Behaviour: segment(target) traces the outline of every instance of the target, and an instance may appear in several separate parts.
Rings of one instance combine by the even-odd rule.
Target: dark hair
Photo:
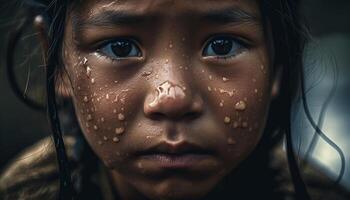
[[[257,159],[267,167],[268,157],[271,150],[281,139],[284,135],[286,138],[288,162],[295,190],[296,199],[310,199],[305,185],[299,172],[298,165],[293,150],[291,130],[291,106],[300,91],[304,105],[304,109],[308,112],[305,96],[303,68],[303,54],[305,44],[308,38],[306,29],[301,22],[299,11],[299,0],[263,0],[259,2],[264,24],[265,36],[271,43],[270,49],[275,55],[270,54],[275,71],[282,66],[282,81],[279,95],[271,105],[266,128],[262,139],[248,160],[241,165],[253,167],[250,163]],[[46,25],[49,42],[49,50],[47,54],[46,72],[47,96],[47,108],[58,160],[60,176],[60,199],[70,199],[75,195],[71,179],[71,175],[65,150],[58,113],[55,90],[56,80],[55,78],[60,66],[64,66],[62,63],[62,48],[64,31],[67,13],[70,11],[73,5],[73,1],[63,0],[24,0],[24,2],[29,8],[29,16],[25,22],[33,21],[34,17],[40,15],[44,18]],[[8,47],[13,47],[18,39],[23,28],[27,23],[23,23],[13,36]],[[306,114],[318,134],[320,134],[327,142],[331,143],[333,147],[337,147],[322,133],[312,119],[310,114]],[[8,50],[7,60],[9,71],[14,68],[12,61],[14,53],[14,48]],[[34,107],[38,107],[34,102],[29,103]],[[340,178],[344,170],[343,164]],[[341,149],[339,152],[343,160]],[[273,51],[274,48],[279,51]],[[14,81],[11,85],[15,85]]]

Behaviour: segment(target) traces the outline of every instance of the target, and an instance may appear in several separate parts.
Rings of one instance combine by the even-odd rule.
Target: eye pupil
[[[111,48],[114,54],[119,57],[125,57],[129,55],[132,50],[132,44],[128,41],[118,41],[114,43],[111,46]]]
[[[233,45],[231,40],[223,38],[219,39],[217,39],[213,41],[212,46],[213,51],[218,55],[224,55],[228,54],[231,50]]]

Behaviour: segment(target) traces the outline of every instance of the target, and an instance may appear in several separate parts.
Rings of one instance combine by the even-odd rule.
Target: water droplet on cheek
[[[92,78],[91,81],[92,84],[96,83],[95,82],[95,78]]]
[[[222,99],[221,102],[219,104],[220,107],[223,107],[224,105],[224,101]]]
[[[118,120],[121,121],[125,120],[125,116],[121,113],[119,113],[118,116]]]
[[[208,91],[211,92],[212,90],[212,89],[209,85],[208,87]]]
[[[118,127],[120,128],[116,128],[115,131],[116,134],[119,135],[123,134],[125,132],[125,128],[123,127]]]
[[[113,142],[118,143],[120,141],[118,137],[113,137],[112,141],[113,139]]]
[[[239,111],[242,111],[246,109],[246,103],[244,101],[240,101],[235,104],[235,109]]]
[[[87,96],[85,96],[83,100],[86,104],[89,100]]]
[[[231,122],[231,118],[227,116],[224,118],[224,123],[227,124],[229,124]]]
[[[227,140],[227,144],[232,145],[236,144],[236,141],[232,138],[228,138]]]
[[[87,68],[86,66],[86,74],[89,78],[91,75],[92,69],[88,66]]]
[[[93,119],[91,114],[88,114],[87,116],[87,120],[90,121]]]

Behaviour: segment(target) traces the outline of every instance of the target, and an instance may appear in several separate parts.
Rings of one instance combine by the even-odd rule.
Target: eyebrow
[[[249,23],[256,24],[260,22],[260,21],[259,17],[240,8],[236,7],[230,7],[232,8],[227,8],[220,10],[213,10],[203,15],[202,19],[216,23],[231,23],[236,24]]]
[[[148,21],[156,16],[131,13],[132,12],[110,10],[109,11],[105,11],[84,19],[77,16],[73,16],[73,27],[74,31],[78,33],[87,28],[100,27],[105,27],[105,28],[118,26],[119,25],[131,25],[140,24],[146,21]],[[259,23],[259,18],[253,14],[252,14],[237,7],[232,7],[230,8],[220,9],[216,10],[212,10],[208,12],[204,12],[199,14],[201,20],[203,20],[215,23],[219,23],[223,24],[228,23],[238,24],[245,23]]]
[[[82,18],[74,15],[72,19],[74,30],[78,32],[86,28],[95,27],[113,27],[119,25],[129,25],[138,23],[142,23],[150,18],[149,16],[140,15],[122,11],[118,11],[108,10],[110,11],[105,11],[92,16],[85,19]]]

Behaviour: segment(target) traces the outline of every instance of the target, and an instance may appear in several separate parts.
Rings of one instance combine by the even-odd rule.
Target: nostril
[[[185,121],[190,121],[195,119],[199,117],[201,113],[199,112],[192,111],[194,112],[189,112],[185,113],[185,116],[184,114],[183,118]]]
[[[160,112],[154,112],[150,114],[149,117],[151,119],[157,121],[159,121],[166,117],[166,115]]]

